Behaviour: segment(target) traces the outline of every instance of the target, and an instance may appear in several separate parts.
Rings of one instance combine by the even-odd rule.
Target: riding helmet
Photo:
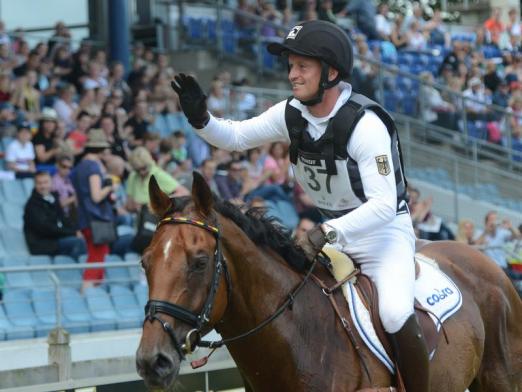
[[[313,20],[300,23],[291,29],[283,43],[271,43],[266,47],[271,54],[279,56],[286,52],[317,58],[338,70],[341,78],[344,79],[351,75],[353,63],[353,50],[351,42],[347,34],[339,27],[333,23],[319,20]]]

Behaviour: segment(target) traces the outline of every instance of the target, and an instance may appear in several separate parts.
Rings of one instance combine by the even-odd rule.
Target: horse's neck
[[[346,361],[346,368],[342,377],[346,379],[345,383],[357,383],[360,378],[359,367],[349,363],[354,351],[352,347],[343,347],[344,340],[339,344],[339,335],[336,330],[333,314],[326,298],[320,294],[320,290],[310,281],[298,295],[293,306],[261,331],[236,343],[229,344],[228,348],[242,372],[256,390],[267,390],[268,385],[277,386],[276,390],[330,390],[331,375],[323,374],[318,378],[318,367],[339,368],[333,361],[340,360]],[[245,238],[243,242],[236,237],[233,243],[227,243],[227,250],[233,283],[231,299],[218,330],[225,339],[236,336],[255,327],[272,315],[299,283],[303,279],[272,252],[262,251]]]

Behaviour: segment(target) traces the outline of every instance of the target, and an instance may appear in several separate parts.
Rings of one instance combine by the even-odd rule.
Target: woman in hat
[[[114,185],[108,180],[101,156],[111,147],[102,129],[91,129],[88,134],[88,139],[85,145],[84,156],[72,172],[71,179],[77,195],[78,203],[78,224],[87,244],[87,262],[103,262],[110,250],[109,243],[99,244],[94,243],[91,227],[93,220],[108,222],[114,222],[115,218],[110,198],[114,190]],[[82,290],[99,282],[103,279],[104,269],[89,269],[84,272]]]
[[[60,150],[59,145],[60,140],[57,140],[57,115],[55,110],[51,108],[43,108],[40,120],[39,128],[33,140],[33,142],[35,149],[37,170],[48,171],[53,175],[55,170],[54,166],[56,157]]]

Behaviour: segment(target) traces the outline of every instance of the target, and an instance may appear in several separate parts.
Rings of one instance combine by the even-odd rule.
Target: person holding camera
[[[87,244],[87,262],[103,262],[106,256],[110,251],[110,243],[115,240],[115,219],[111,197],[114,197],[115,186],[107,176],[102,157],[110,147],[109,143],[104,132],[100,129],[91,129],[88,134],[88,139],[85,145],[83,157],[71,174],[71,179],[77,195],[78,203],[78,224]],[[89,269],[84,271],[82,290],[103,280],[104,274],[104,269]],[[107,239],[99,238],[103,231],[109,234],[112,226],[114,233],[114,239],[110,235],[106,235]]]

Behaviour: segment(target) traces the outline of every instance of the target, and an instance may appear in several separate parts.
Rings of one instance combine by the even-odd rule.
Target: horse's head
[[[172,384],[179,371],[181,360],[194,348],[202,332],[207,332],[223,313],[226,306],[226,288],[222,274],[224,266],[217,225],[217,214],[212,210],[213,199],[210,189],[201,175],[194,173],[192,192],[192,202],[184,200],[172,200],[161,191],[153,176],[149,183],[149,192],[152,210],[159,217],[159,224],[150,244],[143,254],[142,265],[145,270],[149,287],[149,297],[140,345],[137,352],[136,363],[138,372],[149,386],[167,388]]]

